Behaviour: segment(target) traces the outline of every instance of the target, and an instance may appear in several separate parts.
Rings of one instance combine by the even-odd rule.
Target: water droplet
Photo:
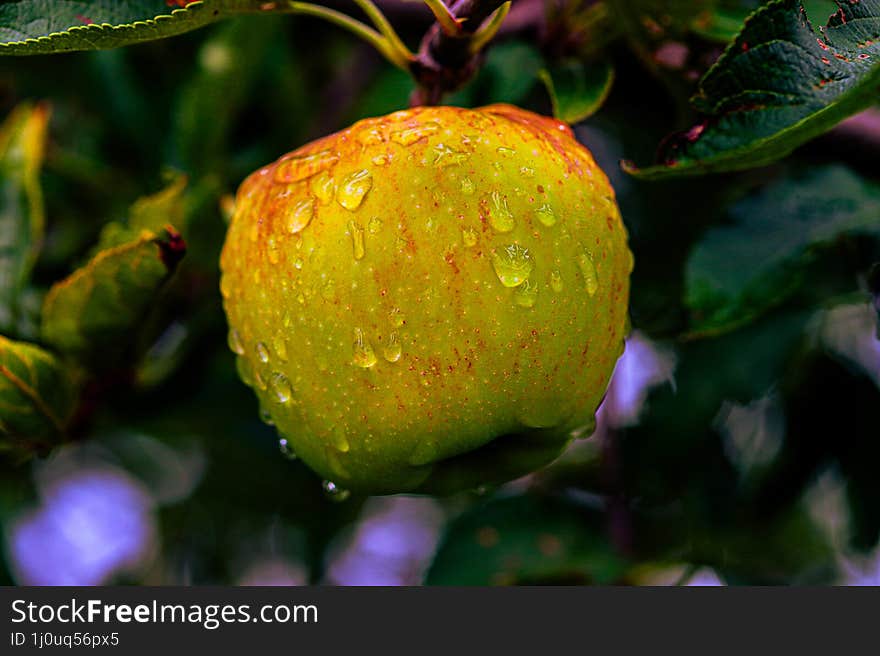
[[[584,278],[584,282],[587,293],[592,297],[598,289],[598,281],[597,272],[591,255],[585,250],[578,258],[578,265]]]
[[[551,227],[556,224],[557,218],[553,209],[549,204],[544,204],[535,210],[538,219],[545,227]]]
[[[627,273],[632,273],[634,269],[635,262],[634,261],[634,257],[630,249],[626,247],[625,251],[626,261],[626,265]]]
[[[491,192],[491,201],[489,209],[489,221],[491,226],[497,231],[503,233],[510,232],[515,227],[515,220],[508,206],[507,198],[496,191]]]
[[[534,169],[529,167],[520,167],[520,174],[525,177],[530,178],[534,177],[535,173]]]
[[[268,388],[259,370],[253,369],[253,378],[255,386],[262,391],[264,391]]]
[[[342,453],[347,453],[350,449],[350,445],[344,428],[337,426],[331,432],[331,440],[333,445],[336,450]]]
[[[461,181],[460,188],[461,186],[461,192],[466,195],[471,195],[475,190],[475,186],[472,180],[468,177],[464,177]]]
[[[560,293],[563,289],[563,282],[561,274],[558,270],[554,270],[550,275],[550,285],[554,292]]]
[[[301,270],[303,267],[303,261],[301,258],[297,258],[294,262],[294,266],[297,270]]]
[[[478,235],[476,230],[470,228],[466,228],[462,230],[462,239],[464,246],[469,247],[473,247],[477,243]]]
[[[292,234],[300,233],[311,221],[314,216],[315,210],[315,203],[312,198],[300,200],[293,204],[288,211],[286,219],[286,227],[288,232]]]
[[[262,363],[268,363],[270,355],[267,346],[262,342],[257,342],[255,349],[257,356]]]
[[[267,250],[267,257],[270,263],[277,265],[280,260],[280,255],[278,251],[278,246],[276,241],[274,237],[269,237],[266,242]]]
[[[381,230],[382,222],[378,217],[372,217],[368,223],[368,231],[372,234],[377,234]]]
[[[445,144],[441,143],[433,147],[434,157],[433,164],[441,168],[449,166],[459,165],[468,159],[468,155],[456,150]]]
[[[401,328],[404,323],[404,318],[402,314],[400,309],[395,307],[390,310],[389,315],[389,319],[392,326],[396,328]]]
[[[439,126],[435,123],[426,123],[426,124],[410,128],[406,128],[392,132],[390,135],[391,140],[403,146],[410,146],[420,139],[425,138],[435,133],[439,130]]]
[[[348,224],[348,228],[352,241],[353,251],[353,255],[356,260],[359,260],[363,258],[365,254],[365,250],[364,229],[356,222],[352,220]]]
[[[333,501],[340,502],[344,501],[349,498],[351,492],[338,486],[333,481],[325,480],[322,484],[322,488],[329,499]]]
[[[289,441],[285,438],[279,438],[279,448],[281,453],[286,459],[291,460],[295,460],[297,456],[292,446]]]
[[[516,154],[516,151],[513,149],[505,147],[497,147],[497,153],[505,157],[511,157]]]
[[[228,334],[228,344],[231,351],[238,355],[244,355],[244,349],[243,345],[241,341],[240,335],[236,329],[231,329]]]
[[[529,250],[517,244],[511,244],[501,249],[492,252],[492,264],[497,276],[503,285],[507,287],[516,287],[526,281],[534,268],[534,262]]]
[[[275,335],[272,341],[272,345],[274,353],[281,361],[286,362],[287,360],[287,356],[286,341],[281,333]]]
[[[371,161],[374,165],[379,166],[383,166],[388,163],[389,159],[386,155],[377,155],[372,158]]]
[[[265,424],[269,426],[276,426],[269,411],[261,406],[259,410],[259,416],[261,421]]]
[[[223,298],[227,298],[231,297],[232,293],[232,277],[227,274],[222,274],[220,282],[220,288],[221,294]]]
[[[524,283],[517,288],[514,294],[514,300],[518,306],[529,308],[534,306],[536,301],[539,288],[537,284],[527,279]]]
[[[335,195],[336,191],[336,185],[335,181],[329,174],[325,172],[313,178],[310,182],[310,189],[315,196],[321,203],[325,205],[330,203]]]
[[[389,362],[393,363],[398,361],[402,354],[402,347],[397,337],[396,333],[391,333],[388,339],[388,341],[383,348],[383,357]]]
[[[354,172],[346,176],[337,190],[336,198],[338,203],[346,209],[353,211],[357,209],[363,201],[367,193],[372,188],[373,180],[371,173],[365,169]]]
[[[333,166],[339,159],[338,155],[326,150],[314,154],[286,159],[278,164],[275,171],[275,181],[281,183],[291,183],[307,179]]]
[[[236,368],[240,378],[244,383],[250,387],[254,386],[253,368],[249,360],[244,356],[240,356],[236,358]]]
[[[374,145],[384,142],[384,138],[381,131],[376,128],[360,130],[355,136],[356,140],[361,144],[365,146]]]
[[[356,328],[354,332],[355,336],[353,344],[353,364],[362,368],[370,368],[377,362],[377,358],[373,349],[369,342],[365,337],[362,329]]]
[[[270,382],[271,389],[278,401],[283,404],[288,403],[291,399],[293,392],[289,380],[282,374],[277,372],[271,375]]]

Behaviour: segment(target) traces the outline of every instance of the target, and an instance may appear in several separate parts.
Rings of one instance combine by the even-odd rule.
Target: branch
[[[473,52],[473,42],[480,38],[479,31],[484,22],[505,4],[505,0],[454,0],[448,11],[460,26],[460,31],[452,35],[438,22],[432,25],[423,39],[418,52],[410,65],[410,71],[419,86],[414,93],[411,101],[411,105],[437,104],[445,93],[458,89],[473,76],[478,69],[483,57],[483,50]]]

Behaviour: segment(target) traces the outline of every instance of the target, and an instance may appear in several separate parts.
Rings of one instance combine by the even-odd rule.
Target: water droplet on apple
[[[541,224],[547,227],[551,227],[556,224],[557,218],[553,209],[549,204],[544,204],[535,210],[537,217]]]
[[[537,284],[527,279],[519,286],[517,288],[514,294],[514,302],[521,307],[530,308],[534,306],[537,298],[539,288]]]
[[[489,223],[495,230],[501,233],[511,232],[515,225],[515,221],[513,215],[508,206],[506,197],[501,194],[497,191],[493,191],[490,196],[489,213]]]
[[[315,212],[315,203],[313,198],[299,200],[289,208],[286,220],[286,227],[288,232],[292,234],[300,233],[311,221]]]
[[[511,244],[492,252],[492,262],[496,275],[505,287],[514,287],[520,285],[528,279],[534,267],[534,261],[528,249],[516,244]]]
[[[286,404],[291,400],[293,393],[290,383],[286,376],[278,372],[276,372],[271,375],[270,382],[271,389],[279,403]]]
[[[477,243],[478,235],[476,230],[470,228],[466,228],[462,230],[462,241],[465,247],[473,247]]]
[[[257,342],[255,349],[257,356],[262,363],[268,363],[270,356],[269,351],[266,345],[262,342]]]
[[[369,342],[365,337],[362,329],[356,328],[354,331],[355,338],[353,344],[353,364],[362,368],[369,368],[376,364],[377,358],[373,349]]]
[[[327,497],[332,501],[341,502],[349,498],[351,492],[340,487],[332,481],[326,480],[322,482],[322,487]]]
[[[426,124],[409,128],[402,129],[391,132],[390,137],[392,141],[404,146],[409,146],[421,139],[429,136],[435,133],[439,130],[439,126],[435,123],[426,123]]]
[[[356,210],[360,206],[369,190],[372,188],[373,181],[372,174],[366,169],[362,169],[354,172],[346,176],[337,190],[336,198],[338,203],[346,209],[352,211]]]
[[[364,229],[356,222],[353,220],[348,223],[349,232],[352,242],[353,256],[357,261],[363,258],[365,254],[365,248]]]
[[[274,179],[279,183],[291,183],[307,179],[330,168],[339,160],[339,155],[326,150],[309,155],[289,158],[280,162],[276,167]]]
[[[391,333],[386,344],[383,346],[383,357],[389,362],[393,363],[398,361],[402,354],[402,347],[397,337],[396,333]]]
[[[550,285],[553,291],[558,293],[563,290],[563,282],[561,274],[558,270],[554,270],[550,276]]]
[[[295,460],[297,456],[292,446],[289,441],[285,438],[279,438],[279,449],[281,453],[286,459],[291,460]]]
[[[594,296],[598,288],[598,281],[597,272],[593,260],[592,255],[585,250],[578,258],[578,265],[583,277],[586,290],[589,296]]]
[[[228,334],[228,344],[231,351],[238,355],[244,355],[244,349],[243,345],[241,341],[240,335],[236,329],[231,329]]]

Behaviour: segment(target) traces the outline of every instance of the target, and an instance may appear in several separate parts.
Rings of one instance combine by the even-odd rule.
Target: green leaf
[[[752,14],[741,33],[703,78],[693,104],[705,117],[701,123],[667,141],[661,151],[658,165],[643,169],[626,162],[623,168],[638,177],[649,179],[737,170],[765,165],[785,156],[798,146],[828,130],[847,117],[870,106],[876,101],[880,68],[880,0],[845,1],[818,35],[813,29],[800,0],[775,0]]]
[[[9,331],[16,322],[19,300],[43,240],[45,218],[39,176],[44,153],[49,112],[47,105],[23,105],[13,111],[0,128],[0,329]]]
[[[451,523],[435,557],[427,578],[427,583],[437,585],[505,585],[521,583],[587,583],[608,584],[622,577],[627,562],[614,551],[603,532],[603,517],[594,511],[589,513],[571,504],[558,500],[528,496],[518,496],[495,500],[472,508]]]
[[[606,61],[586,63],[578,60],[567,60],[539,71],[539,77],[544,84],[550,96],[555,117],[572,125],[582,121],[598,111],[608,96],[614,79],[614,68]]]
[[[148,312],[152,309],[158,292],[175,269],[185,251],[185,244],[177,233],[167,229],[157,233],[144,230],[137,239],[102,250],[84,266],[50,289],[43,307],[42,336],[45,341],[58,350],[96,368],[107,369],[116,366],[133,344]]]
[[[802,177],[778,182],[767,187],[758,194],[740,201],[730,211],[731,224],[710,229],[692,252],[686,267],[686,303],[694,315],[698,331],[714,331],[731,328],[747,322],[790,297],[803,280],[805,271],[821,248],[830,244],[844,235],[868,233],[880,237],[880,186],[863,180],[846,168],[831,166],[815,170]]]
[[[67,369],[51,354],[32,344],[10,340],[0,335],[0,454],[6,453],[21,458],[47,448],[64,438],[67,427],[73,414],[77,398],[77,388]]]
[[[0,55],[28,55],[114,48],[178,35],[201,27],[232,15],[258,12],[267,4],[261,0],[206,0],[188,3],[185,8],[171,8],[165,0],[102,0],[82,1],[60,0],[12,0],[0,4]]]

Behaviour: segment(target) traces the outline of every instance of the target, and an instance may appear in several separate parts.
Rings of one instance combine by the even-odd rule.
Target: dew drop
[[[534,177],[535,173],[534,169],[526,166],[520,168],[520,174],[524,177],[530,178]]]
[[[551,289],[555,292],[560,293],[563,289],[563,282],[561,274],[558,270],[554,270],[550,275],[550,283]]]
[[[356,222],[352,220],[348,224],[348,228],[352,241],[353,255],[356,260],[359,260],[363,258],[365,254],[365,248],[364,229]]]
[[[291,400],[293,393],[290,383],[286,376],[277,372],[272,374],[270,381],[270,387],[279,403],[286,404]]]
[[[325,205],[331,202],[336,192],[336,183],[329,173],[325,172],[313,178],[310,182],[310,189],[320,203]]]
[[[259,390],[264,391],[268,388],[262,376],[258,370],[253,370],[253,377],[255,385]]]
[[[505,147],[498,147],[496,151],[499,154],[505,157],[511,157],[516,154],[516,151],[513,149]]]
[[[404,323],[404,318],[400,309],[395,307],[390,310],[389,315],[390,324],[396,328],[401,328]]]
[[[375,235],[381,230],[382,222],[378,217],[373,217],[369,220],[367,228],[370,233],[371,234]]]
[[[581,271],[583,277],[586,290],[589,296],[593,296],[598,289],[598,281],[597,272],[591,255],[585,250],[578,258],[578,265]]]
[[[441,168],[449,166],[459,165],[468,159],[468,155],[456,150],[445,144],[441,143],[433,147],[434,157],[433,164]]]
[[[364,146],[375,145],[384,142],[384,138],[380,130],[376,128],[360,130],[355,136],[357,141]]]
[[[342,453],[347,453],[350,449],[350,444],[347,438],[345,430],[340,427],[335,427],[331,433],[331,440],[333,445],[336,450]]]
[[[369,190],[372,188],[373,181],[372,174],[366,169],[353,172],[345,177],[337,191],[336,198],[339,204],[346,209],[352,211],[356,210],[360,206]]]
[[[475,190],[475,186],[472,180],[467,177],[462,178],[460,185],[461,192],[466,195],[471,195]]]
[[[274,265],[278,264],[280,260],[280,256],[277,243],[274,237],[269,237],[266,242],[267,250],[267,257],[270,263]]]
[[[384,345],[383,350],[383,357],[389,362],[393,363],[398,361],[402,354],[402,347],[397,337],[396,333],[391,333],[388,340],[387,344]]]
[[[236,358],[236,368],[240,378],[244,383],[250,387],[254,386],[253,368],[249,360],[244,356],[240,356]]]
[[[284,336],[279,333],[272,338],[272,349],[280,361],[287,362],[287,343],[284,338]]]
[[[301,270],[303,267],[303,261],[301,258],[297,258],[294,262],[294,266],[297,270]]]
[[[547,227],[551,227],[556,224],[557,218],[553,209],[549,204],[544,204],[535,210],[537,217],[541,224]]]
[[[228,334],[228,345],[231,351],[238,355],[244,355],[244,349],[243,345],[241,341],[240,335],[236,329],[231,329]]]
[[[267,409],[260,407],[259,412],[259,416],[261,421],[268,426],[275,426],[274,420],[273,420],[271,415]]]
[[[517,244],[511,244],[501,249],[492,252],[492,263],[496,274],[503,285],[507,287],[515,287],[525,282],[534,268],[534,262],[529,250]]]
[[[516,290],[514,294],[514,302],[521,307],[530,308],[535,305],[539,288],[537,284],[527,279]]]
[[[491,226],[497,231],[503,233],[509,232],[514,229],[515,223],[514,218],[508,206],[507,198],[496,191],[491,192],[491,200],[489,210],[489,221]]]
[[[339,155],[326,150],[309,155],[287,159],[279,163],[275,171],[275,181],[281,183],[292,183],[310,178],[331,167],[339,160]]]
[[[286,219],[286,227],[288,232],[292,234],[300,233],[311,221],[314,216],[315,210],[315,203],[312,198],[300,200],[293,204],[288,211]]]
[[[374,165],[379,166],[383,166],[387,164],[389,160],[386,155],[377,155],[372,158],[371,161]]]
[[[376,364],[377,358],[373,349],[369,342],[365,337],[362,329],[356,328],[354,331],[355,338],[353,344],[353,364],[362,368],[370,368]]]
[[[341,502],[347,500],[350,495],[350,491],[343,489],[333,482],[329,480],[325,480],[322,484],[322,487],[327,497],[332,501]]]
[[[410,128],[406,128],[392,132],[390,135],[391,140],[403,146],[410,146],[420,139],[425,138],[435,133],[439,130],[439,126],[435,123],[426,123],[426,124]]]
[[[462,241],[465,247],[473,247],[477,243],[478,235],[476,230],[470,228],[466,228],[462,230]]]
[[[297,456],[292,446],[289,441],[285,438],[279,438],[279,449],[281,453],[286,459],[291,460],[295,460]]]
[[[269,351],[266,345],[262,342],[257,342],[255,349],[257,356],[262,363],[269,363]]]

